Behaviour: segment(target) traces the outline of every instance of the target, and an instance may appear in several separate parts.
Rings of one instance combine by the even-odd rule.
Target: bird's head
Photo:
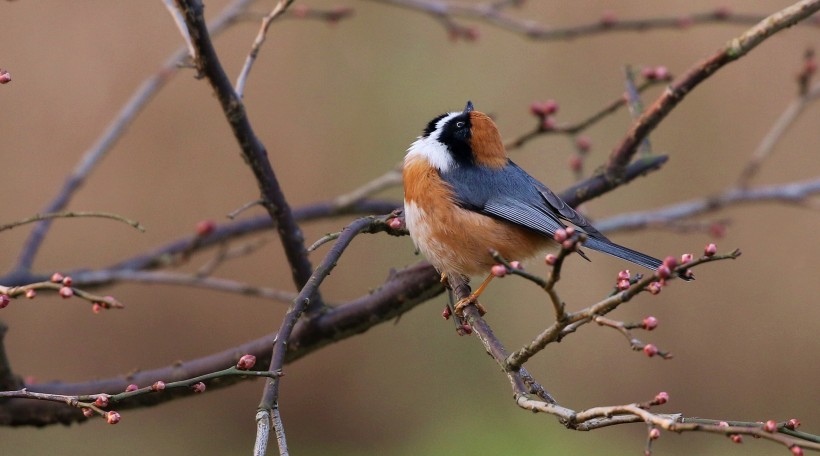
[[[464,110],[440,115],[429,122],[422,135],[413,144],[408,151],[408,155],[423,156],[430,164],[441,172],[445,172],[457,166],[484,166],[498,169],[507,163],[506,153],[498,129],[490,117],[473,109],[473,104],[468,101]]]

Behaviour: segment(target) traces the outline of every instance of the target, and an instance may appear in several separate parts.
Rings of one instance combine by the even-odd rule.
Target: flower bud
[[[657,347],[653,344],[646,344],[643,349],[643,352],[649,357],[653,357],[657,355],[658,351]]]
[[[667,403],[669,399],[669,396],[667,392],[659,392],[656,396],[654,400],[654,403],[660,405]]]
[[[202,393],[206,390],[206,386],[203,382],[199,382],[193,385],[192,386],[192,390],[196,393]]]
[[[491,267],[491,274],[495,277],[504,277],[507,273],[507,268],[502,264],[496,264]]]
[[[650,331],[656,328],[658,324],[658,321],[656,317],[652,316],[646,316],[642,321],[642,326],[645,330],[649,330]]]
[[[130,384],[126,387],[125,392],[132,392],[137,390],[140,388],[135,384]]]
[[[710,257],[716,254],[717,250],[717,246],[713,243],[711,243],[706,246],[704,250],[704,254],[708,257]]]
[[[216,223],[211,220],[202,220],[196,224],[195,230],[197,236],[202,237],[209,235],[216,229]]]
[[[95,399],[94,404],[98,407],[104,408],[108,406],[109,404],[109,396],[105,394],[101,394]]]
[[[240,370],[249,370],[255,365],[256,359],[255,355],[246,354],[241,357],[237,363],[236,367]]]
[[[73,296],[74,294],[72,287],[64,286],[60,288],[59,293],[59,294],[62,298],[67,299]]]
[[[106,412],[105,417],[108,424],[116,424],[120,422],[121,417],[119,413],[115,411],[109,411],[111,412]]]

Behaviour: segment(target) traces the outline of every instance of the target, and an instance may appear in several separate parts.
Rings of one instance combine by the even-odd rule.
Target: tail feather
[[[585,247],[614,256],[651,270],[656,270],[663,262],[658,259],[645,254],[614,243],[607,240],[601,240],[590,236],[583,244]],[[693,278],[682,273],[677,275],[684,280],[692,280]]]

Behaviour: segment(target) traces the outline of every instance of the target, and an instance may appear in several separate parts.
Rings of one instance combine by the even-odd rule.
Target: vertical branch
[[[299,290],[304,287],[312,273],[312,267],[308,259],[301,229],[295,221],[269,160],[267,151],[254,132],[244,106],[222,66],[211,41],[203,16],[203,7],[201,0],[177,0],[177,4],[184,17],[192,40],[197,53],[195,61],[198,72],[207,78],[214,90],[241,149],[243,156],[253,172],[261,192],[264,206],[274,221],[290,266],[293,280]],[[317,291],[310,299],[321,300]]]

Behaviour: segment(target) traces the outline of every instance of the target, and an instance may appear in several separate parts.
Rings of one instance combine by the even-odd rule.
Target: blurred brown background
[[[425,15],[371,2],[333,0],[298,2],[315,8],[354,7],[355,16],[338,24],[288,20],[273,25],[245,92],[250,115],[293,206],[325,200],[374,178],[398,162],[429,119],[472,98],[479,110],[493,113],[505,138],[530,130],[529,102],[552,98],[560,102],[559,122],[575,122],[624,92],[622,65],[665,65],[677,75],[743,31],[744,26],[708,25],[685,30],[608,34],[566,42],[535,42],[482,23],[478,42],[451,42],[438,22]],[[694,284],[675,283],[658,297],[641,296],[614,315],[629,321],[653,314],[662,322],[656,331],[638,335],[676,354],[666,362],[632,352],[617,332],[590,326],[534,358],[529,368],[564,405],[577,409],[649,399],[664,389],[673,399],[663,410],[692,416],[752,420],[800,418],[806,431],[820,433],[818,339],[818,212],[785,205],[758,204],[736,207],[713,216],[733,221],[718,249],[743,248],[741,259],[699,267]],[[640,454],[645,426],[617,427],[585,434],[566,431],[551,417],[526,413],[514,406],[507,381],[474,338],[456,338],[451,324],[440,319],[443,296],[365,334],[327,348],[286,368],[281,406],[293,455]],[[46,205],[83,154],[138,85],[183,42],[161,2],[19,1],[2,3],[0,67],[10,70],[14,82],[0,88],[3,177],[0,190],[3,223],[33,215]],[[190,233],[199,219],[218,219],[258,195],[208,84],[184,70],[150,104],[73,200],[69,209],[112,211],[140,221],[149,229],[144,235],[116,222],[89,219],[57,221],[34,266],[38,272],[104,266]],[[16,372],[43,380],[82,381],[199,357],[275,331],[286,304],[185,288],[128,284],[106,290],[128,304],[126,310],[93,315],[86,303],[43,293],[34,301],[14,301],[0,316],[11,328],[5,342]],[[770,40],[696,89],[651,137],[655,150],[671,157],[664,170],[586,205],[592,218],[657,207],[718,192],[731,184],[758,143],[796,93],[795,77],[805,48],[820,45],[820,30],[798,26]],[[251,382],[155,408],[125,412],[121,424],[112,427],[97,419],[79,426],[0,430],[2,454],[250,454],[262,382]],[[327,300],[340,301],[359,296],[383,281],[389,268],[415,263],[410,239],[379,235],[358,238],[322,289]],[[552,312],[543,295],[525,281],[510,278],[497,282],[485,296],[489,321],[509,348],[519,347],[549,323]],[[626,19],[676,15],[714,10],[712,1],[531,2],[514,13],[546,25],[563,26],[596,21],[606,10]],[[820,106],[809,108],[753,183],[774,184],[817,177]],[[571,261],[559,289],[572,310],[587,305],[607,293],[623,263],[595,254],[592,263]],[[574,182],[567,163],[573,147],[564,137],[548,137],[533,141],[513,159],[557,190]],[[738,446],[717,435],[664,435],[656,444],[657,454],[786,454],[770,442],[750,441]],[[253,257],[227,264],[218,275],[288,290],[292,287],[277,240]],[[615,240],[659,256],[700,251],[710,235],[648,231],[613,235]],[[250,22],[235,27],[215,40],[226,68],[235,78],[259,26]],[[594,143],[588,169],[600,164],[631,122],[622,111],[588,132]],[[11,268],[30,226],[0,234],[0,267]],[[733,10],[764,14],[786,7],[789,1],[723,2]],[[303,226],[309,242],[347,223],[339,219]],[[207,1],[211,18],[228,2]],[[274,2],[260,1],[253,10],[267,12]],[[660,94],[660,87],[644,95],[647,102]],[[543,274],[546,269],[537,261],[529,270]],[[399,188],[382,195],[400,200]],[[317,264],[327,248],[312,254]]]

